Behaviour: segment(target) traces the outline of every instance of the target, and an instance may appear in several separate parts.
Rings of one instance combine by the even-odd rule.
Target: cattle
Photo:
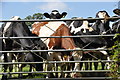
[[[53,19],[60,19],[66,16],[68,14],[65,12],[64,11],[61,15],[58,10],[52,10],[51,14],[47,13],[44,13],[44,15],[46,18]]]
[[[37,34],[39,37],[43,37],[44,35],[44,37],[55,36],[71,36],[71,34],[68,27],[67,26],[65,22],[61,21],[53,21],[51,22],[35,22],[32,26],[32,32],[33,34]],[[62,49],[76,49],[76,47],[72,38],[45,38],[41,39],[47,46],[49,50]],[[75,52],[48,52],[48,61],[54,61],[52,60],[58,61],[69,60],[69,56],[73,56],[74,54],[74,59],[77,55],[77,53]],[[44,14],[46,18],[55,19],[59,19],[63,17],[68,13],[64,12],[61,15],[57,10],[53,10],[51,14],[45,13]],[[51,70],[52,70],[53,64],[48,64],[48,71]],[[49,73],[48,76],[49,77],[54,77],[53,73]],[[65,66],[64,68],[63,64],[60,64],[61,68],[61,70],[64,70]],[[64,73],[63,74],[62,72],[61,77],[64,77]],[[75,70],[77,67],[76,65]],[[67,58],[65,57],[68,56]]]
[[[3,39],[4,45],[5,46],[5,49],[6,51],[10,51],[10,50],[34,50],[34,49],[40,49],[46,47],[44,44],[44,43],[42,44],[41,40],[36,40],[36,39]],[[28,36],[29,37],[29,36],[33,36],[33,34],[30,32],[30,30],[29,30],[28,26],[25,24],[25,22],[7,22],[5,24],[3,24],[3,32],[2,32],[2,35],[3,37],[27,37]],[[25,59],[30,59],[30,60],[26,60],[26,61],[32,61],[33,62],[33,61],[39,62],[39,61],[43,61],[43,59],[41,58],[42,56],[45,60],[47,56],[47,54],[42,54],[42,53],[34,53],[35,52],[25,53],[23,52],[23,53],[6,53],[8,55],[8,54],[11,55],[11,56],[8,56],[8,58],[7,57],[6,55],[4,59],[6,59],[7,58],[8,59],[8,61],[12,61],[12,56],[14,54],[19,56],[17,57],[17,61],[19,61],[19,62],[24,62],[25,61]],[[43,64],[31,64],[34,65],[37,71],[43,71]],[[13,16],[11,20],[19,20],[20,19],[19,16],[14,16],[14,17]],[[22,71],[22,67],[23,65],[19,65],[19,71]],[[28,54],[30,54],[30,56],[32,55],[32,59],[35,59],[33,61],[30,58]],[[10,73],[12,71],[12,69],[10,69]],[[40,58],[39,56],[41,56]],[[27,58],[28,56],[29,58]],[[38,56],[38,55],[40,55]],[[38,66],[39,66],[39,67]],[[6,69],[7,70],[7,69]],[[20,76],[21,76],[21,75]]]
[[[112,31],[115,35],[115,33],[120,33],[120,21],[115,21],[117,22],[113,23],[112,27]]]
[[[110,20],[108,20],[106,19],[110,17],[108,13],[107,12],[103,10],[104,11],[100,11],[96,14],[96,18],[106,18],[103,20],[96,20],[96,21],[92,26],[92,27],[96,32],[97,30],[97,33],[102,35],[107,34],[112,34],[112,30],[109,25],[110,25]],[[112,47],[114,43],[112,39],[112,37],[103,37],[106,41],[108,43],[107,47]]]
[[[0,47],[0,51],[4,51],[5,47],[2,39],[0,39],[0,45],[1,43]],[[3,60],[4,56],[2,52],[0,52],[0,62],[5,62]],[[1,64],[0,66],[0,71],[2,71],[2,67],[3,68]],[[0,32],[3,32],[2,31],[2,27],[0,27]],[[2,37],[1,33],[0,33],[0,37]]]
[[[99,32],[90,26],[88,21],[66,21],[66,23],[69,27],[70,29],[70,33],[71,31],[72,35],[76,35],[74,36],[79,35],[97,35],[98,33]],[[100,37],[86,37],[84,38],[73,38],[76,45],[81,48],[86,49],[95,49],[100,47],[104,47],[107,46],[108,42],[107,44],[106,40]],[[96,51],[98,52],[94,51],[85,51],[83,55],[82,60],[90,59],[91,61],[94,57],[94,59],[107,59],[108,54],[107,53],[103,51],[102,53],[102,51],[100,52]],[[102,55],[103,53],[104,57],[98,56],[98,54],[101,55]],[[95,69],[97,69],[97,66],[95,62]],[[87,69],[90,67],[86,66],[85,69]],[[82,18],[78,18],[76,19],[80,19]],[[91,69],[92,69],[91,65],[90,68]],[[103,66],[102,69],[104,69]],[[92,55],[94,56],[91,56]],[[97,58],[98,57],[100,58]],[[82,63],[81,64],[82,66]]]
[[[112,24],[112,33],[114,34],[119,34],[120,33],[120,20],[117,21]],[[115,40],[120,41],[120,37],[119,39],[120,36],[118,35],[118,36],[113,38],[113,41],[117,41]]]

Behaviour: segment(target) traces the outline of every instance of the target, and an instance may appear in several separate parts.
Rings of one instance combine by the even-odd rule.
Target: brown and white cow
[[[54,36],[71,36],[69,29],[66,25],[65,22],[59,21],[55,21],[57,22],[35,22],[32,26],[32,33],[34,34],[36,34],[40,37],[44,37],[43,36],[45,37]],[[72,49],[76,49],[76,47],[72,38],[43,38],[40,40],[44,41],[47,46],[49,50],[60,49],[67,49],[65,50]],[[76,60],[80,60],[81,57],[78,58],[78,56],[81,56],[79,55],[74,52],[48,52],[48,61],[54,61],[52,60],[58,61],[69,60],[69,58],[67,58],[66,60],[66,54],[68,57],[70,56],[74,56],[75,61]],[[52,70],[53,64],[48,64],[48,70]],[[79,70],[79,65],[80,64],[76,63],[77,64],[74,68],[74,70]],[[61,68],[64,68],[63,65],[60,64]],[[53,74],[51,74],[50,73],[50,78],[51,76],[52,75],[53,77]],[[63,78],[64,73],[61,75]]]

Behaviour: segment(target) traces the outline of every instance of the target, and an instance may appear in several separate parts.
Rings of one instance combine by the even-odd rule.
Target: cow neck
[[[42,27],[46,24],[48,24],[48,22],[34,22],[36,23],[32,24],[32,33],[38,35],[39,35],[39,31],[41,27]]]
[[[48,37],[55,33],[57,29],[62,25],[60,24],[64,24],[65,23],[58,21],[60,22],[48,22],[48,24],[46,24],[40,28],[39,33],[39,37],[44,37],[42,36],[47,37]]]
[[[72,38],[57,38],[55,39],[55,38],[50,38],[50,40],[51,42],[49,42],[53,44],[55,42],[56,43],[59,45],[60,44],[61,48],[64,48],[64,49],[75,49],[75,45],[73,39]],[[56,32],[52,35],[51,36],[71,36],[69,29],[65,24],[63,24],[56,30]],[[60,43],[58,44],[58,43]],[[51,47],[51,46],[49,45]],[[59,42],[60,41],[60,42]]]

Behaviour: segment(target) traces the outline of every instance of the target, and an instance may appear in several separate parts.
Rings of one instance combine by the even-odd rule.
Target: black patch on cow
[[[60,19],[66,16],[67,14],[68,13],[64,12],[61,14],[60,15],[59,11],[55,10],[53,10],[50,15],[49,13],[44,13],[44,15],[46,18],[55,19]],[[53,13],[56,12],[56,14]]]
[[[83,22],[84,21],[75,21],[73,24],[75,28],[77,28],[81,26],[82,26]]]

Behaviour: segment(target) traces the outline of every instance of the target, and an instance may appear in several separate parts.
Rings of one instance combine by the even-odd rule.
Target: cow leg
[[[25,60],[25,54],[24,53],[20,53],[19,55],[18,53],[18,59],[17,57],[18,62],[24,62]],[[18,71],[21,72],[23,68],[24,66],[25,68],[25,64],[18,64]],[[21,74],[19,74],[19,78],[22,78],[24,76]]]
[[[4,62],[8,62],[8,60],[7,53],[4,53]],[[4,71],[5,73],[7,71],[8,65],[3,65]]]
[[[76,50],[72,55],[75,61],[80,61],[81,60],[83,56],[81,51],[76,52]],[[79,71],[80,69],[80,63],[75,63],[74,71],[75,69],[75,71]],[[82,76],[81,75],[80,73],[73,73],[72,76],[73,78],[78,77]]]
[[[53,61],[53,53],[52,52],[48,52],[47,59],[49,61]],[[47,71],[51,71],[53,67],[53,64],[48,64],[47,67]],[[48,78],[53,78],[54,77],[53,73],[47,73],[49,74],[45,77]]]
[[[80,62],[80,70],[82,70],[83,64],[83,62]],[[81,61],[82,61],[82,60],[81,59]]]
[[[98,62],[94,62],[94,67],[96,71],[98,67]]]
[[[2,55],[0,55],[0,62],[3,62]],[[2,72],[2,65],[0,65],[0,72]]]
[[[57,52],[53,53],[54,54],[53,59],[54,57],[55,61],[63,61],[63,59],[61,55],[63,53],[59,52],[55,53]],[[64,72],[66,65],[65,63],[58,63],[57,65],[57,69],[58,71],[58,66],[60,66],[62,72],[63,70]],[[61,73],[60,77],[63,77],[61,78],[65,77],[65,73]],[[58,76],[58,73],[55,73],[56,77]]]
[[[100,51],[102,56],[101,58],[102,60],[106,60],[110,61],[110,58],[107,52],[108,51]],[[110,63],[109,62],[105,63],[102,62],[102,68],[104,71],[106,65],[106,69],[110,69]]]
[[[66,65],[64,63],[61,67],[61,73],[62,72],[60,76],[60,78],[65,78],[65,73],[63,72],[62,71],[64,71],[66,67]]]
[[[87,63],[89,64],[89,70],[92,70],[92,62]],[[89,61],[92,61],[92,57],[91,58],[90,56]]]
[[[106,69],[110,69],[110,63],[109,62],[105,63],[102,62],[101,64],[102,66],[102,70]],[[104,57],[102,57],[102,60],[106,60],[110,61],[110,57],[108,55],[104,55]]]
[[[13,53],[7,53],[8,62],[12,62]],[[13,68],[13,67],[12,63],[11,65],[8,65],[9,69],[9,72],[12,72]],[[9,77],[10,79],[12,76],[12,74],[10,74]]]
[[[89,69],[89,65],[88,62],[85,62],[85,70],[88,70]],[[87,58],[86,60],[88,60]]]

